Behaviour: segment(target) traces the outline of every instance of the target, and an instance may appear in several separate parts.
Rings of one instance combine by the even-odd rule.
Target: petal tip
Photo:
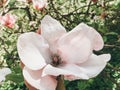
[[[42,22],[53,19],[50,15],[45,15],[42,20],[41,22]]]
[[[106,54],[106,61],[108,62],[111,58],[111,54]]]
[[[87,25],[83,22],[81,22],[80,25]]]

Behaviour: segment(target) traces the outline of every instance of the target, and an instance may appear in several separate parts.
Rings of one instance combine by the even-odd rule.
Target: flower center
[[[55,54],[53,55],[52,56],[52,65],[56,67],[57,66],[62,63],[61,60],[60,56],[56,54]]]

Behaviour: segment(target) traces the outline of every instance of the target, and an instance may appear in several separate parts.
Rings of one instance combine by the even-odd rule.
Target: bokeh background
[[[0,0],[0,15],[4,15],[8,13],[9,13],[13,14],[17,16],[17,20],[14,26],[14,28],[10,28],[0,25],[0,68],[7,67],[9,67],[12,71],[12,73],[6,76],[6,80],[0,83],[0,90],[28,90],[25,85],[24,82],[21,69],[19,64],[20,62],[17,51],[16,45],[17,39],[19,35],[25,32],[36,31],[40,26],[40,21],[44,16],[48,14],[55,18],[56,19],[65,27],[67,31],[69,31],[80,23],[83,22],[95,28],[102,36],[104,40],[105,44],[104,48],[100,51],[95,52],[96,54],[109,53],[110,53],[112,57],[111,59],[104,70],[96,77],[88,80],[87,80],[65,81],[66,90],[120,90],[120,0],[48,0],[48,4],[47,7],[42,10],[38,10],[34,9],[31,1],[27,0],[27,2],[23,2],[19,0],[10,0],[8,4],[7,5],[3,2],[7,0]]]

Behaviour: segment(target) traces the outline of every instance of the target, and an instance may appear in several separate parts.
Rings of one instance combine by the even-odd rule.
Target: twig
[[[118,83],[117,82],[117,81],[110,77],[110,75],[106,72],[104,72],[104,73],[109,80],[110,80],[114,83],[115,83],[118,88],[120,88],[120,84]]]
[[[87,8],[84,18],[84,20],[89,13],[90,8],[92,1],[90,0],[90,1]]]
[[[58,83],[57,84],[56,90],[65,90],[64,80],[64,76],[63,75],[59,75],[57,78]]]
[[[112,69],[120,72],[120,68],[113,67],[111,64],[107,64],[108,67],[112,68]]]
[[[120,50],[120,46],[114,45],[106,44],[103,46],[108,47],[115,48],[119,48]]]
[[[28,16],[30,21],[32,20],[32,17],[28,6],[24,7],[26,8],[13,7],[8,9],[8,11],[4,12],[3,15],[11,11],[12,10],[18,9],[22,9],[22,10],[26,11],[26,12]]]

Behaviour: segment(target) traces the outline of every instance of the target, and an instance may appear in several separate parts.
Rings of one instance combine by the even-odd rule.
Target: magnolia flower
[[[13,28],[16,21],[16,16],[15,16],[11,14],[6,14],[5,16],[1,16],[0,19],[0,23],[5,26],[11,28]]]
[[[44,90],[55,90],[57,83],[56,77],[63,74],[66,80],[87,79],[97,76],[104,68],[109,60],[110,60],[110,54],[94,55],[93,50],[97,51],[103,48],[104,44],[103,40],[100,34],[93,28],[83,23],[80,23],[79,25],[69,32],[66,32],[65,28],[56,20],[51,17],[47,15],[46,15],[41,22],[41,34],[39,34],[32,32],[25,33],[19,36],[17,44],[18,52],[18,53],[23,64],[25,65],[23,69],[23,75],[25,79],[29,84],[37,89]]]
[[[44,9],[47,5],[47,0],[32,0],[33,2],[33,7],[38,10],[43,10],[43,7]]]
[[[8,68],[3,68],[1,69],[0,70],[0,82],[1,82],[6,79],[5,78],[6,75],[11,73],[11,70]]]

